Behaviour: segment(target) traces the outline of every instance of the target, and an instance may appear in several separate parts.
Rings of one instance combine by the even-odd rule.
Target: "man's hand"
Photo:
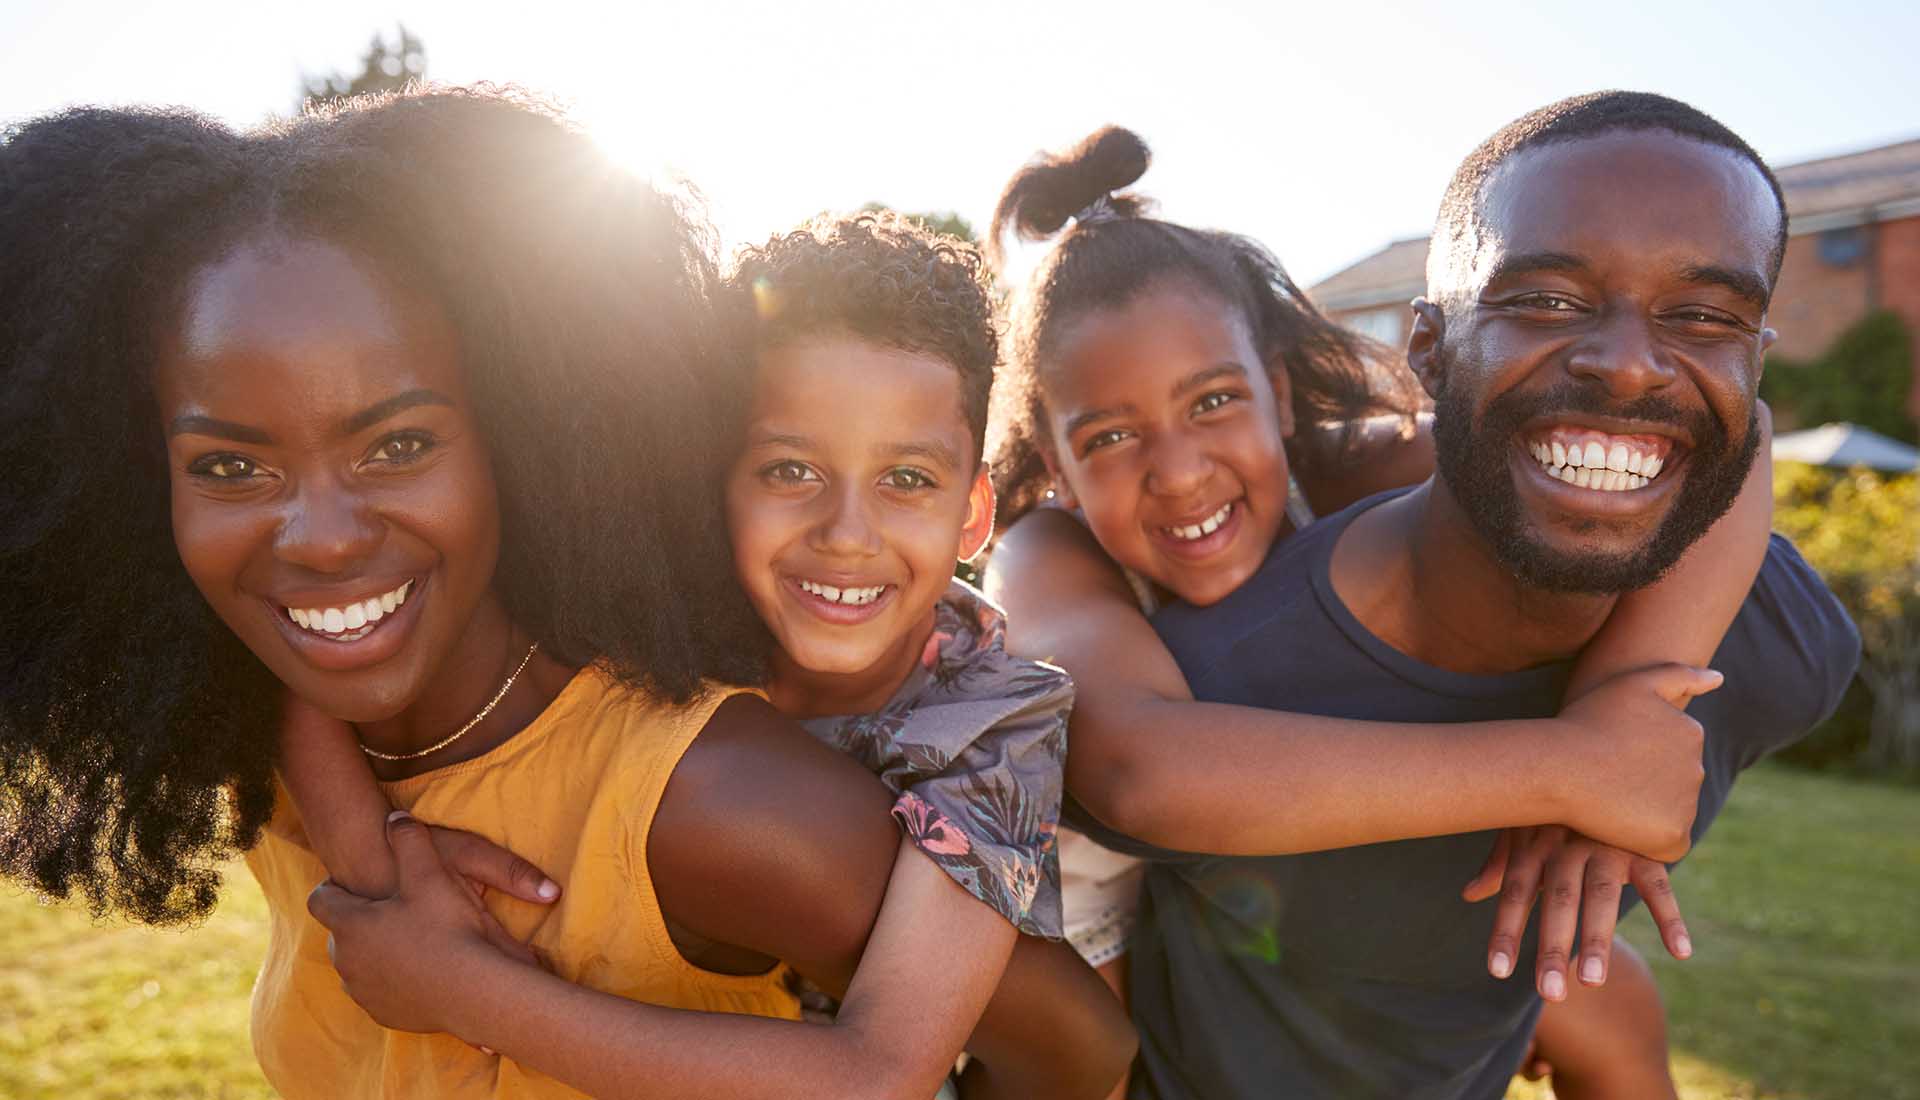
[[[1666,862],[1680,859],[1688,849],[1702,781],[1702,726],[1683,712],[1690,699],[1718,688],[1724,679],[1719,672],[1668,663],[1613,677],[1562,710],[1560,721],[1569,727],[1569,776],[1572,784],[1564,824],[1600,842]]]
[[[1623,886],[1630,882],[1643,898],[1669,952],[1678,960],[1691,957],[1691,945],[1665,865],[1597,842],[1559,826],[1504,830],[1484,867],[1462,892],[1467,901],[1480,901],[1499,891],[1500,900],[1489,945],[1488,968],[1497,979],[1510,976],[1535,898],[1544,898],[1536,966],[1536,985],[1541,996],[1550,1001],[1564,1000],[1567,990],[1567,969],[1577,931],[1581,942],[1579,976],[1583,984],[1597,986],[1605,983]]]
[[[399,888],[391,898],[376,900],[363,899],[325,881],[308,896],[308,911],[331,932],[329,954],[347,992],[381,1025],[401,1031],[452,1031],[453,1012],[466,996],[458,981],[470,968],[510,960],[538,963],[532,951],[508,935],[480,903],[477,892],[448,870],[436,848],[436,837],[424,824],[398,810],[388,820],[387,831],[399,869]]]

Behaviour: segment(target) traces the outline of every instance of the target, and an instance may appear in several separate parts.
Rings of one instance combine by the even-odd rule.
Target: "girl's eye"
[[[1236,395],[1226,391],[1216,391],[1202,396],[1194,403],[1194,411],[1198,413],[1206,413],[1223,407],[1236,400]]]
[[[373,457],[375,461],[394,464],[406,464],[421,458],[437,444],[427,432],[407,431],[388,436],[376,445]]]
[[[820,480],[811,468],[805,464],[794,460],[781,460],[767,465],[761,469],[760,475],[765,481],[777,485],[789,485]]]
[[[258,472],[258,466],[253,460],[237,454],[221,453],[202,457],[189,465],[188,472],[195,476],[222,481],[239,481],[254,477]]]
[[[1128,433],[1119,429],[1108,429],[1094,434],[1086,439],[1082,445],[1082,453],[1089,453],[1095,450],[1121,442],[1128,437]]]
[[[934,482],[926,473],[911,467],[898,467],[888,471],[882,478],[882,484],[888,488],[899,490],[914,490],[934,487]]]

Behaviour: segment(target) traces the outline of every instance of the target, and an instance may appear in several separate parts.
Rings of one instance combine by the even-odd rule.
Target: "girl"
[[[1013,177],[995,214],[993,237],[1047,238],[1073,222],[1039,266],[1016,312],[996,463],[1005,529],[988,572],[988,587],[1010,610],[1015,651],[1047,653],[1077,677],[1068,789],[1101,822],[1160,847],[1228,854],[1279,854],[1558,820],[1623,849],[1671,860],[1683,852],[1699,774],[1698,737],[1648,674],[1611,681],[1548,722],[1429,727],[1360,723],[1197,703],[1142,612],[1169,595],[1206,605],[1232,592],[1305,517],[1288,509],[1305,499],[1322,512],[1426,475],[1432,462],[1425,438],[1414,432],[1412,391],[1312,308],[1264,249],[1243,237],[1189,229],[1145,216],[1143,200],[1120,192],[1146,170],[1147,149],[1132,133],[1107,128],[1062,157],[1041,159]],[[1766,465],[1761,462],[1734,514],[1658,588],[1624,599],[1607,631],[1587,650],[1569,699],[1616,672],[1660,656],[1702,664],[1712,653],[1760,565],[1767,521]],[[1689,947],[1659,866],[1644,858],[1631,865],[1671,951],[1684,957]],[[1508,974],[1533,891],[1516,888],[1504,902],[1487,962],[1498,978]],[[1535,982],[1550,1001],[1564,998],[1572,928],[1555,925],[1543,946]],[[1606,980],[1612,917],[1590,922],[1579,975],[1589,985]],[[1109,915],[1104,938],[1117,941],[1131,897],[1109,896],[1084,908]],[[1062,842],[1069,919],[1080,907],[1075,843]],[[1543,848],[1509,870],[1530,884]],[[1674,704],[1709,684],[1697,680],[1668,696]],[[1498,868],[1471,887],[1478,897],[1499,881]],[[1210,495],[1202,512],[1180,512],[1203,489]],[[1115,881],[1114,856],[1092,874]]]
[[[929,1094],[963,1041],[999,975],[998,916],[937,904],[923,925],[876,917],[883,894],[921,900],[957,888],[903,858],[882,784],[751,697],[718,685],[755,679],[765,635],[733,585],[709,488],[727,458],[701,372],[716,359],[707,238],[672,202],[603,166],[586,140],[534,106],[486,90],[366,102],[346,113],[247,138],[182,113],[84,110],[11,131],[0,154],[0,467],[0,617],[15,625],[1,642],[0,868],[46,892],[160,921],[203,915],[217,894],[215,862],[244,847],[273,913],[269,954],[255,993],[254,1042],[268,1077],[285,1096],[576,1095],[559,1076],[599,1093],[763,1095],[786,1081],[847,1096]],[[507,1060],[447,1036],[383,1032],[347,998],[325,958],[325,933],[300,907],[325,872],[272,778],[271,726],[283,691],[356,726],[397,804],[490,835],[568,879],[567,900],[550,908],[490,897],[486,917],[456,888],[463,934],[411,981],[464,981],[445,1018],[415,1022],[484,1042],[524,1012],[537,1032]],[[616,1003],[650,1024],[626,1039],[644,1074],[604,1067],[573,1021],[586,1003]],[[799,1012],[781,960],[848,1002],[831,1037],[784,1022]],[[1034,1029],[991,1008],[979,1026],[988,1051],[1017,1051]],[[559,978],[498,952],[490,919],[540,952]],[[400,821],[393,838],[415,864],[436,858],[422,831]],[[867,940],[896,965],[848,982]],[[541,1008],[505,998],[532,974]],[[717,1032],[748,1053],[713,1058]]]

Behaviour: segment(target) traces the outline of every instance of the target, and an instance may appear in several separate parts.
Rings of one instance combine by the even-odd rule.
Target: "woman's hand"
[[[1719,672],[1675,664],[1662,664],[1612,677],[1565,708],[1557,720],[1568,728],[1570,787],[1565,817],[1556,819],[1595,841],[1666,862],[1680,859],[1687,851],[1704,771],[1702,764],[1703,729],[1684,709],[1692,698],[1715,690],[1724,680]]]
[[[494,853],[515,857],[475,837],[452,830],[434,831],[401,810],[392,813],[386,829],[398,867],[398,889],[392,897],[380,900],[361,899],[329,881],[318,885],[308,898],[309,913],[330,931],[329,954],[347,992],[381,1025],[403,1031],[452,1031],[452,1011],[467,995],[463,979],[474,968],[504,963],[538,964],[534,952],[508,935],[480,903],[479,894],[448,869],[437,846],[442,837],[467,837],[490,850],[468,847],[494,866],[502,866]]]
[[[1665,865],[1597,842],[1559,825],[1503,830],[1486,864],[1462,892],[1467,901],[1481,901],[1499,891],[1500,900],[1489,945],[1488,968],[1497,979],[1510,976],[1535,898],[1544,897],[1536,962],[1536,987],[1547,1001],[1564,1001],[1568,989],[1566,972],[1577,931],[1581,942],[1580,981],[1595,987],[1606,981],[1623,884],[1631,883],[1642,896],[1669,952],[1678,960],[1691,957],[1691,944]]]

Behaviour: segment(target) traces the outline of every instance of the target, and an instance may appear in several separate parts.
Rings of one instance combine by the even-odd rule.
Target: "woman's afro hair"
[[[1046,428],[1044,381],[1063,332],[1091,311],[1123,308],[1148,290],[1172,286],[1190,288],[1216,299],[1245,318],[1255,348],[1269,370],[1284,370],[1290,383],[1295,424],[1322,431],[1297,433],[1289,453],[1300,468],[1343,459],[1352,424],[1373,415],[1401,416],[1409,427],[1419,406],[1418,391],[1404,367],[1393,367],[1387,350],[1343,329],[1319,312],[1269,251],[1249,237],[1212,230],[1194,229],[1150,216],[1151,201],[1125,190],[1142,177],[1152,160],[1147,145],[1132,131],[1110,126],[1096,131],[1066,153],[1040,156],[1017,172],[1003,191],[990,226],[990,251],[1000,263],[1006,236],[1037,242],[1058,236],[1014,305],[1010,327],[1011,350],[994,399],[992,462],[1002,530],[1043,501],[1052,480],[1041,454],[1053,445]]]
[[[252,843],[270,813],[279,684],[206,607],[177,557],[170,532],[168,470],[150,385],[158,333],[174,322],[184,277],[252,235],[309,236],[359,250],[429,290],[451,317],[495,470],[502,514],[502,553],[494,586],[515,621],[564,662],[599,662],[629,683],[679,700],[707,679],[758,680],[768,641],[733,581],[713,487],[725,464],[711,367],[724,351],[712,305],[717,282],[709,234],[681,204],[607,165],[590,143],[537,101],[509,91],[479,87],[376,98],[244,136],[184,112],[84,109],[10,128],[0,146],[0,623],[0,872],[46,893],[155,922],[198,918],[215,902],[219,862]]]

